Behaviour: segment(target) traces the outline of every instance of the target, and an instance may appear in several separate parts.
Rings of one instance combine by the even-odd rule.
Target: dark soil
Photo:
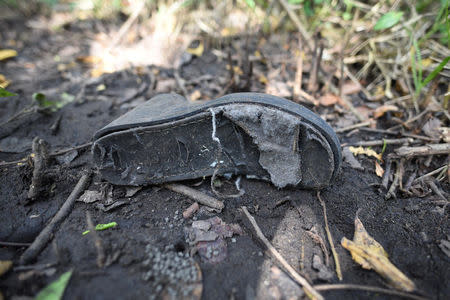
[[[184,227],[192,224],[192,219],[184,220],[180,215],[192,203],[186,197],[158,187],[145,187],[135,195],[127,198],[123,187],[113,187],[112,201],[124,200],[126,204],[107,212],[97,209],[95,204],[76,203],[72,212],[55,233],[54,239],[36,259],[36,266],[51,264],[50,268],[32,268],[33,272],[14,269],[1,277],[0,290],[7,299],[17,296],[32,296],[64,272],[71,269],[74,273],[65,293],[65,299],[143,299],[155,294],[155,286],[142,278],[147,269],[143,264],[149,244],[163,251],[189,252],[190,246],[186,242]],[[30,103],[33,93],[42,92],[56,98],[64,92],[81,97],[53,113],[32,112],[0,127],[0,161],[14,161],[30,155],[32,139],[37,136],[47,141],[52,152],[90,142],[94,132],[135,105],[166,89],[182,93],[176,84],[161,86],[159,82],[174,83],[174,70],[148,67],[155,75],[156,82],[145,93],[126,103],[120,103],[140,87],[142,78],[135,69],[104,75],[98,79],[89,81],[82,76],[89,66],[78,63],[69,71],[58,71],[58,63],[74,61],[76,57],[89,54],[89,35],[97,32],[96,20],[73,24],[56,32],[28,27],[23,20],[2,20],[0,24],[0,46],[14,40],[20,56],[0,63],[0,73],[12,81],[9,89],[20,96],[0,99],[0,121],[4,122]],[[379,188],[380,179],[372,171],[373,161],[358,157],[366,171],[353,170],[345,161],[340,175],[333,185],[321,192],[327,208],[329,224],[341,262],[345,283],[386,286],[376,272],[364,270],[352,260],[350,254],[339,243],[342,237],[353,238],[354,220],[357,211],[368,232],[385,248],[392,262],[412,280],[423,294],[436,299],[445,299],[450,293],[450,260],[438,245],[449,235],[448,210],[432,203],[435,197],[384,199],[385,192]],[[225,260],[216,264],[207,263],[194,254],[203,275],[203,299],[234,299],[271,298],[269,291],[272,261],[256,238],[249,223],[239,208],[245,204],[256,219],[263,232],[293,267],[315,284],[326,283],[312,266],[313,255],[324,256],[321,248],[307,233],[313,226],[326,242],[322,209],[314,191],[289,188],[280,190],[266,182],[243,179],[244,196],[226,201],[225,209],[219,214],[202,209],[194,216],[200,220],[217,215],[227,223],[238,223],[245,231],[244,235],[226,239],[228,250]],[[0,241],[28,243],[32,241],[65,201],[83,172],[92,166],[89,147],[52,158],[45,180],[44,190],[38,200],[26,200],[33,169],[30,163],[0,167]],[[202,57],[195,57],[182,67],[180,74],[188,82],[208,73],[214,78],[227,78],[226,62],[207,51]],[[85,211],[91,211],[94,224],[117,221],[118,227],[98,232],[111,263],[105,269],[96,266],[97,253],[91,235],[81,235],[87,228]],[[322,293],[329,299],[385,299],[391,296],[358,291],[330,291]],[[12,260],[16,267],[25,247],[0,247],[0,260]],[[198,83],[195,87],[212,98],[218,95],[223,85],[213,80]],[[95,174],[89,190],[109,189],[108,184]],[[367,133],[358,132],[350,137],[340,136],[342,142],[364,140]],[[197,189],[210,194],[209,179],[205,179]],[[261,83],[255,78],[250,90],[261,91]],[[280,48],[273,46],[268,55],[279,55]],[[59,118],[60,123],[56,131],[50,128]],[[98,91],[95,87],[105,83],[106,90]],[[339,283],[335,275],[328,283]],[[238,38],[235,42],[235,48],[243,44]],[[335,273],[330,251],[331,271]],[[277,201],[286,200],[277,206]]]

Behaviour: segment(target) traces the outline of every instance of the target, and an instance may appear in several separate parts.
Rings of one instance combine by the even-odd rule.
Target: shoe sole
[[[170,94],[158,95],[117,119],[96,133],[92,150],[94,162],[103,178],[117,185],[144,185],[198,178],[219,174],[240,174],[255,178],[269,180],[278,187],[293,186],[318,189],[328,186],[339,172],[341,161],[340,143],[332,128],[319,117],[307,109],[291,101],[270,95],[255,93],[238,93],[229,95],[201,104],[192,104],[179,95]]]

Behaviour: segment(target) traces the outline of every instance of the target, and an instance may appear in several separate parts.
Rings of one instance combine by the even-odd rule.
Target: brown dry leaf
[[[322,96],[318,99],[318,100],[321,105],[325,106],[329,106],[339,103],[343,101],[337,96],[333,94],[326,94]]]
[[[352,81],[348,81],[342,85],[342,94],[347,95],[358,93],[360,90],[361,92],[361,86],[358,84]]]
[[[439,130],[442,125],[440,120],[437,118],[432,117],[423,125],[422,130],[425,134],[425,135],[430,137],[433,138],[439,138],[441,135],[440,130]]]
[[[0,260],[0,276],[1,276],[7,272],[9,271],[13,264],[12,261],[8,260]]]
[[[258,79],[259,81],[260,82],[265,85],[267,85],[268,81],[267,77],[265,75],[261,74]]]
[[[102,58],[97,56],[80,56],[76,58],[77,61],[86,64],[96,64],[101,62],[102,60]]]
[[[195,90],[192,94],[191,92],[190,99],[193,101],[195,101],[201,98],[201,96],[202,96],[200,91],[199,90]]]
[[[350,252],[354,261],[360,264],[364,269],[373,269],[390,283],[394,287],[401,290],[409,292],[416,290],[415,284],[389,261],[387,253],[381,245],[368,234],[359,218],[355,217],[355,232],[353,242],[344,237],[341,241],[341,245]]]
[[[196,48],[187,48],[186,51],[187,52],[190,54],[194,55],[198,57],[202,56],[202,55],[204,51],[204,45],[202,41],[201,40]]]
[[[17,51],[12,49],[0,49],[0,61],[2,60],[6,60],[6,59],[14,57],[18,55]]]
[[[374,118],[376,119],[384,115],[386,112],[391,111],[397,111],[399,110],[397,106],[393,105],[383,105],[379,107],[375,109],[375,110],[373,113]]]
[[[7,80],[5,76],[1,74],[0,75],[0,86],[1,88],[5,88],[9,85],[11,81]]]
[[[450,143],[450,127],[443,127],[439,128],[439,130],[440,131],[442,140],[446,143]]]
[[[372,149],[368,148],[363,148],[362,146],[356,147],[350,146],[349,149],[354,155],[358,155],[363,154],[370,157],[371,156],[376,158],[381,161],[382,159],[382,155],[377,153],[377,152]]]
[[[378,162],[379,161],[375,161],[375,172],[377,176],[382,177],[384,173],[384,170]]]

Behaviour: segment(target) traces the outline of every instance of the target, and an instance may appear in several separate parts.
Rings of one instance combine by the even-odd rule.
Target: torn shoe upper
[[[92,150],[94,162],[103,177],[114,184],[125,185],[138,185],[153,184],[211,176],[215,171],[219,174],[243,174],[255,178],[270,180],[276,187],[295,186],[318,189],[328,186],[339,171],[341,160],[340,144],[335,134],[328,124],[312,112],[301,106],[288,100],[264,94],[250,93],[229,94],[218,99],[198,104],[189,102],[179,95],[171,94],[158,95],[117,119],[96,133]]]

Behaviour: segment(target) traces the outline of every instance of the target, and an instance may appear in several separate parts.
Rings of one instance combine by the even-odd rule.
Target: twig
[[[100,238],[95,229],[90,212],[86,210],[86,220],[88,227],[89,232],[90,230],[90,235],[91,235],[94,242],[95,247],[97,251],[97,265],[100,269],[104,266],[106,257],[105,254],[103,246]]]
[[[72,209],[73,205],[80,194],[84,191],[88,184],[91,176],[91,172],[90,169],[87,173],[82,176],[73,190],[65,202],[50,222],[40,233],[29,247],[22,255],[20,259],[21,264],[25,264],[33,260],[44,248],[48,242],[52,239],[54,231],[60,223],[61,224],[70,213]]]
[[[386,134],[393,135],[400,135],[406,137],[428,141],[434,142],[438,142],[440,140],[437,138],[430,138],[430,137],[413,134],[407,133],[402,133],[402,132],[386,130],[373,128],[367,128],[361,127],[363,128],[359,128],[359,130],[370,132]]]
[[[164,187],[175,192],[182,194],[192,199],[201,204],[211,207],[220,211],[224,208],[224,203],[212,197],[201,192],[181,184],[177,184],[173,183],[171,184],[165,184]]]
[[[187,208],[182,214],[184,219],[186,219],[190,218],[193,214],[199,210],[199,206],[197,202],[195,202]]]
[[[447,196],[446,198],[437,186],[432,180],[428,180],[427,183],[430,187],[434,193],[442,199],[446,201],[448,201]]]
[[[448,165],[445,165],[435,170],[428,173],[417,178],[412,182],[413,184],[417,183],[426,178],[436,174],[444,170],[448,169]]]
[[[389,179],[391,172],[392,161],[389,157],[386,163],[385,171],[383,175],[382,181],[382,185],[386,190],[389,182]]]
[[[142,1],[140,4],[133,12],[124,24],[122,25],[107,51],[108,52],[112,51],[120,42],[123,37],[128,31],[136,20],[139,15],[144,7],[145,7],[145,1]]]
[[[317,197],[323,209],[324,220],[325,224],[325,228],[330,245],[330,246],[335,262],[336,273],[339,280],[342,282],[343,278],[341,270],[339,258],[337,252],[336,252],[333,240],[328,224],[326,208],[325,202],[323,200],[320,195],[320,191],[317,192]]]
[[[427,300],[428,298],[423,297],[409,293],[404,292],[395,290],[391,290],[377,287],[373,286],[362,285],[352,284],[321,284],[317,285],[314,285],[314,288],[319,291],[343,290],[360,290],[369,292],[380,293],[397,296],[408,298],[416,300]]]
[[[397,165],[396,171],[393,182],[390,187],[385,197],[386,200],[390,199],[392,197],[396,198],[396,189],[399,184],[402,166],[401,165],[403,164],[403,160],[401,160]]]
[[[409,144],[415,142],[414,139],[410,138],[401,138],[397,139],[385,139],[369,141],[362,141],[348,144],[348,145],[355,146],[377,146],[390,145],[405,144]]]
[[[317,90],[318,86],[317,84],[318,72],[318,71],[320,67],[320,64],[323,53],[323,46],[320,40],[320,34],[315,35],[314,44],[313,59],[312,57],[313,62],[311,66],[310,75],[307,88],[309,92],[313,93],[314,95]]]
[[[443,143],[439,144],[430,144],[422,146],[414,147],[401,147],[395,150],[395,153],[399,156],[409,157],[418,156],[436,155],[443,154],[450,154],[450,143]]]
[[[0,246],[13,247],[27,247],[31,245],[31,243],[27,243],[13,242],[8,242],[0,241]]]
[[[368,126],[372,124],[373,122],[373,120],[369,120],[356,124],[341,128],[334,129],[336,133],[340,133],[352,130],[358,128]]]
[[[305,232],[311,237],[313,241],[320,245],[321,248],[324,254],[325,260],[325,265],[328,266],[329,266],[329,258],[328,251],[326,247],[325,243],[320,235],[315,232],[314,232],[311,230]]]
[[[176,82],[178,86],[181,90],[185,98],[189,101],[191,100],[187,90],[184,83],[184,79],[182,79],[179,73],[179,71],[177,68],[174,72],[174,76],[176,80]]]
[[[276,249],[272,246],[268,240],[264,235],[254,219],[250,214],[245,206],[242,206],[241,208],[253,227],[256,232],[257,236],[264,244],[273,258],[280,263],[280,264],[291,277],[298,283],[302,286],[305,292],[310,298],[323,300],[324,299],[310,284],[307,280],[295,271]]]
[[[71,151],[78,150],[88,147],[92,145],[92,142],[91,142],[68,148],[53,152],[49,154],[50,157],[57,156],[64,154]],[[30,156],[28,156],[26,157],[16,161],[4,162],[0,162],[0,167],[4,167],[13,165],[22,166],[26,164],[20,164],[26,162],[27,160]]]
[[[304,41],[306,41],[305,47],[306,46],[308,50],[312,50],[313,48],[313,43],[311,37],[305,27],[301,22],[295,13],[286,1],[287,0],[279,0],[280,3],[287,12],[290,18],[297,27],[298,30],[302,36]]]
[[[42,185],[44,178],[45,170],[47,167],[49,160],[48,143],[42,139],[35,137],[32,143],[33,161],[34,165],[32,181],[28,192],[27,199],[35,200],[39,195],[42,189]]]
[[[298,47],[300,52],[299,56],[297,60],[296,71],[295,78],[295,82],[293,90],[293,95],[294,101],[299,101],[300,92],[302,89],[302,82],[303,62],[303,53],[301,50],[301,37],[299,37],[298,42]]]
[[[76,146],[67,148],[57,151],[50,153],[50,156],[58,156],[72,151],[77,150],[83,149],[91,146],[92,144],[92,142],[87,143]]]

